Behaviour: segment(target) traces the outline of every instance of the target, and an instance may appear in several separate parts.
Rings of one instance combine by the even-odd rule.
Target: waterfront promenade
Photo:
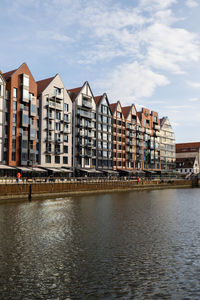
[[[2,180],[0,186],[0,200],[21,200],[29,198],[29,200],[36,197],[57,196],[61,195],[62,196],[75,195],[95,193],[122,191],[142,190],[151,189],[181,188],[189,188],[197,185],[192,180],[172,179],[143,179],[139,182],[135,179],[120,178],[121,179],[85,178],[68,179],[54,178],[54,182],[44,179],[22,181],[16,184],[16,180],[9,179],[6,181]]]

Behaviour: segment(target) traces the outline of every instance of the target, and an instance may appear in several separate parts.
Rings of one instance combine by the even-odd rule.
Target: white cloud
[[[200,88],[200,82],[189,81],[185,82],[187,83],[187,85],[193,88],[198,89]]]
[[[190,8],[195,8],[199,6],[200,5],[196,2],[198,1],[192,0],[187,0],[186,2],[185,0],[185,5]]]
[[[127,104],[132,103],[138,100],[143,97],[150,97],[153,93],[156,87],[160,86],[164,86],[169,84],[169,80],[164,76],[158,73],[154,72],[149,68],[138,63],[138,62],[134,62],[131,64],[125,64],[121,65],[107,77],[101,80],[96,82],[95,85],[99,87],[104,87],[108,94],[110,98],[117,100],[120,98],[120,100],[124,105]]]
[[[199,100],[199,98],[191,98],[187,101],[192,102],[198,102]]]
[[[158,10],[165,9],[171,6],[171,5],[176,3],[178,1],[176,0],[141,0],[140,2],[140,6],[144,7],[146,9],[156,9]]]

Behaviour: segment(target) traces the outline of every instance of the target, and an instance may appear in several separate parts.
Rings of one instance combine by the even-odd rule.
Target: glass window
[[[13,88],[13,97],[16,98],[17,98],[17,88]]]
[[[16,152],[12,152],[12,161],[15,161],[16,159]]]
[[[60,130],[60,123],[56,123],[56,130]]]
[[[46,155],[45,158],[45,162],[47,163],[51,163],[51,156],[50,155]]]
[[[32,128],[30,130],[30,137],[34,139],[35,139],[35,130],[36,129]]]
[[[64,135],[64,142],[68,142],[68,135]]]
[[[63,152],[66,153],[68,153],[68,146],[64,146],[63,148]]]
[[[15,101],[13,101],[13,110],[17,110],[17,102]]]
[[[29,100],[29,91],[24,89],[23,90],[23,98],[27,100]]]
[[[15,136],[16,136],[16,126],[13,126],[12,129],[12,135]]]
[[[29,77],[23,76],[23,84],[28,87],[29,87]]]
[[[17,117],[17,115],[13,113],[13,123],[16,123]]]
[[[60,156],[55,156],[55,163],[60,164]]]
[[[67,111],[67,113],[69,109],[69,105],[65,103],[64,104],[64,111]]]
[[[68,158],[69,157],[65,156],[63,158],[63,164],[68,164]]]
[[[64,114],[64,119],[65,121],[69,121],[69,115],[68,114]]]
[[[60,120],[61,118],[61,113],[60,112],[56,112],[56,119]]]

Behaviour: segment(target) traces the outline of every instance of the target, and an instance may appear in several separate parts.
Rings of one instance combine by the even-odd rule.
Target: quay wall
[[[0,198],[1,202],[4,200],[19,200],[25,198],[30,200],[30,198],[43,197],[67,196],[84,194],[120,191],[142,190],[151,189],[181,188],[189,188],[194,186],[193,180],[165,180],[167,181],[159,180],[145,181],[138,184],[136,180],[110,180],[112,181],[106,180],[107,181],[99,180],[93,180],[95,181],[73,182],[57,182],[37,183],[15,183],[9,184],[5,183],[0,185]]]

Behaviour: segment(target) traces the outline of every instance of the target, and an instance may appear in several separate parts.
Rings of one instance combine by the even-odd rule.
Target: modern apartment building
[[[164,117],[160,119],[160,127],[161,125],[160,132],[160,149],[161,165],[161,169],[169,170],[176,169],[176,158],[175,141],[175,137],[174,132],[171,125],[169,120],[168,117]]]
[[[97,157],[96,168],[103,171],[112,170],[113,166],[113,153],[112,144],[113,138],[112,129],[113,131],[112,124],[112,112],[109,103],[108,98],[106,93],[102,94],[104,95],[94,97],[96,104],[96,109],[97,131],[97,136],[96,134],[97,140]]]
[[[53,77],[37,81],[38,97],[40,105],[40,139],[39,158],[39,162],[41,166],[49,168],[51,167],[56,168],[60,168],[62,167],[70,170],[72,166],[72,103],[70,98],[66,90],[59,74],[58,74]]]
[[[70,96],[72,101],[72,105],[73,137],[73,145],[72,149],[73,161],[73,170],[78,174],[83,171],[86,172],[95,172],[96,168],[97,159],[96,152],[96,103],[91,89],[88,82],[86,82],[80,87],[68,90]]]
[[[4,128],[5,116],[4,112],[5,102],[6,87],[6,83],[2,75],[2,73],[0,70],[0,163],[4,162],[3,161],[3,148],[5,145],[3,144],[4,140]]]
[[[126,168],[126,131],[125,118],[123,114],[122,107],[120,101],[116,103],[110,104],[111,112],[112,110],[113,120],[113,170],[125,170]]]
[[[160,121],[158,117],[158,113],[150,110],[146,108],[142,108],[142,111],[138,113],[141,125],[138,129],[137,133],[137,137],[141,135],[141,143],[137,139],[137,148],[139,145],[139,151],[142,155],[141,160],[142,158],[142,169],[147,170],[158,170],[161,168],[160,159],[160,133],[159,135],[160,127]],[[142,140],[142,134],[143,136],[143,141]]]
[[[126,139],[125,137],[126,147],[125,161],[126,169],[132,171],[130,170],[136,169],[136,133],[137,125],[139,121],[137,116],[137,112],[135,106],[136,105],[134,105],[130,106],[122,107],[122,112],[124,116],[125,120],[125,124],[126,130],[125,128],[125,133]]]
[[[19,68],[2,74],[6,82],[6,92],[4,112],[4,148],[3,159],[5,163],[11,166],[33,166],[37,164],[39,140],[37,134],[38,130],[37,115],[37,109],[38,105],[37,96],[37,85],[26,63],[23,63]]]

